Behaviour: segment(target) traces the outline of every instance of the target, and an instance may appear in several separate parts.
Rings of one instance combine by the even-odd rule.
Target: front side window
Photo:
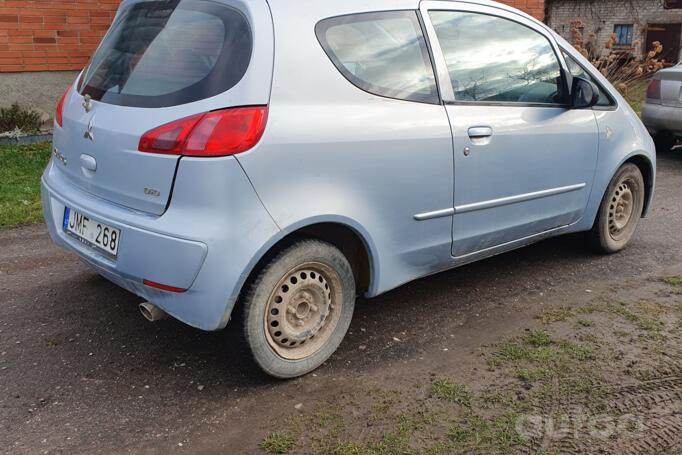
[[[599,90],[599,97],[596,106],[606,107],[613,106],[615,103],[605,92],[597,80],[592,77],[575,59],[562,49],[563,54],[567,65],[570,72],[573,77],[579,77],[593,82]]]
[[[237,10],[215,2],[203,0],[157,0],[134,3],[121,13],[102,43],[80,81],[79,90],[97,100],[111,104],[140,107],[164,107],[187,103],[214,96],[231,88],[243,77],[250,61],[252,50],[252,37],[250,27],[244,16]]]
[[[455,11],[431,11],[430,16],[444,55],[455,95],[455,101],[462,102],[522,103],[557,105],[566,103],[566,91],[558,59],[548,39],[532,29],[513,21],[489,15]]]
[[[420,25],[415,11],[393,11],[389,12],[355,14],[323,20],[316,27],[316,34],[323,48],[338,70],[352,83],[362,90],[384,97],[427,103],[438,103],[439,99],[432,64]]]

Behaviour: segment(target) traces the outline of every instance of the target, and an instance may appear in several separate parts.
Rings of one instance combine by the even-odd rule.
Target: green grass
[[[578,318],[576,321],[576,325],[579,327],[591,327],[595,324],[594,323],[593,321],[588,319]]]
[[[664,277],[660,279],[662,282],[674,287],[682,287],[682,276],[671,276],[669,277]]]
[[[637,327],[640,330],[644,332],[649,332],[649,336],[658,332],[663,328],[662,322],[636,313],[630,310],[627,303],[622,301],[608,302],[606,309],[613,314],[620,316]]]
[[[453,383],[446,379],[438,379],[424,387],[430,397],[423,401],[413,402],[415,390],[400,392],[373,390],[365,396],[375,402],[362,405],[352,400],[341,403],[318,402],[310,415],[297,415],[285,421],[286,428],[268,434],[259,447],[267,453],[333,455],[500,455],[513,453],[512,448],[525,445],[525,441],[515,428],[520,415],[511,408],[499,413],[477,409],[474,403],[488,403],[493,399],[486,395],[477,395],[467,387]],[[392,404],[388,409],[380,409],[373,404],[385,402],[388,395]],[[451,406],[456,402],[469,402],[472,406]],[[400,406],[409,401],[410,406]]]
[[[289,432],[283,431],[281,432],[271,432],[261,443],[259,447],[269,454],[288,454],[295,448],[295,439]]]
[[[466,407],[471,407],[472,394],[470,389],[466,386],[451,382],[447,379],[437,379],[432,383],[430,396],[434,398],[459,404]]]
[[[42,219],[42,212],[40,196],[40,177],[50,157],[51,143],[41,143],[28,145],[0,145],[0,198],[0,227],[5,227],[37,222]]]
[[[459,450],[465,449],[467,453],[506,454],[514,447],[522,445],[524,441],[516,430],[518,415],[512,411],[503,415],[492,418],[486,418],[473,414],[466,415],[460,420],[453,424],[447,435]]]
[[[641,109],[646,97],[646,93],[648,82],[646,79],[634,83],[628,88],[627,93],[623,96],[626,100],[635,111],[639,114],[641,113]]]
[[[543,330],[532,330],[522,337],[507,340],[500,343],[497,350],[488,361],[490,367],[494,368],[503,367],[507,368],[520,380],[527,383],[540,383],[549,381],[551,386],[555,386],[558,380],[564,380],[579,371],[581,364],[588,364],[595,359],[592,345],[585,343],[576,343],[565,340],[558,340],[552,339],[549,333]]]
[[[558,306],[560,307],[550,308],[545,310],[539,314],[534,317],[539,320],[544,324],[548,325],[553,323],[563,321],[573,316],[574,316],[574,310],[567,306]]]

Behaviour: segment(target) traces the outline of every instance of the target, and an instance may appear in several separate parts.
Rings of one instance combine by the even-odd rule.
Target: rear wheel
[[[664,153],[670,151],[676,144],[677,140],[672,134],[668,133],[659,133],[654,136],[654,141],[657,153]]]
[[[355,295],[355,283],[352,269],[346,257],[332,245],[318,240],[304,240],[293,245],[281,252],[265,266],[252,285],[244,301],[244,325],[246,341],[256,362],[266,373],[279,378],[293,378],[307,373],[321,365],[338,348],[350,325],[354,309]]]
[[[612,180],[608,187],[601,204],[598,215],[591,233],[593,242],[598,249],[606,253],[615,253],[625,248],[631,239],[635,231],[643,210],[645,194],[644,180],[640,170],[636,165],[629,163],[621,167]]]

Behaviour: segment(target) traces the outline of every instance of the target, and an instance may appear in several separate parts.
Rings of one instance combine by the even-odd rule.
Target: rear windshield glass
[[[163,107],[183,104],[214,96],[231,88],[239,82],[246,72],[252,54],[252,39],[250,27],[245,17],[235,9],[207,0],[165,0],[134,3],[122,11],[91,61],[80,82],[79,89],[83,95],[90,95],[92,99],[111,104],[140,107]]]

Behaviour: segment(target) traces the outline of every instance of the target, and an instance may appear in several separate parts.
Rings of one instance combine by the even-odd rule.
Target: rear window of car
[[[134,3],[121,12],[83,74],[79,87],[80,92],[104,103],[137,107],[164,107],[184,104],[217,95],[232,88],[243,78],[251,58],[253,42],[250,25],[242,13],[233,8],[206,0],[166,0]]]
[[[391,11],[356,14],[326,19],[317,24],[316,31],[317,37],[328,56],[343,76],[360,89],[379,96],[404,100],[437,104],[439,99],[434,73],[429,53],[417,15],[415,11]]]

